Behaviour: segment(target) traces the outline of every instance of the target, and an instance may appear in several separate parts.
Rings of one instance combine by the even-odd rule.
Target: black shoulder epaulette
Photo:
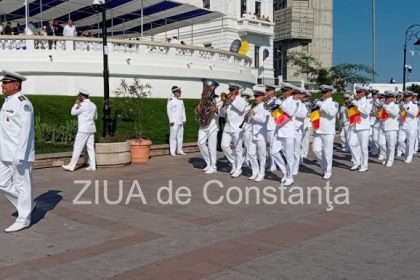
[[[19,96],[18,99],[22,102],[23,101],[27,99],[23,96]]]

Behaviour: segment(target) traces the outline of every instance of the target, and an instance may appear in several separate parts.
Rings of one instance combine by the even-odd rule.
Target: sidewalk
[[[350,205],[334,206],[333,211],[326,211],[328,204],[280,205],[255,204],[256,194],[250,191],[250,203],[209,205],[203,195],[203,189],[208,180],[217,179],[223,184],[223,189],[215,185],[206,193],[214,201],[232,187],[242,190],[255,185],[259,190],[269,185],[278,188],[281,172],[267,173],[268,180],[258,183],[247,180],[251,172],[246,168],[243,176],[233,179],[229,176],[227,163],[223,161],[217,174],[205,175],[201,170],[203,164],[199,152],[177,157],[159,156],[144,165],[99,169],[94,173],[82,169],[72,173],[58,168],[38,169],[34,171],[34,193],[39,206],[34,214],[32,227],[24,231],[11,234],[0,233],[0,279],[231,279],[416,279],[420,273],[419,261],[420,225],[420,188],[418,184],[420,161],[419,154],[409,166],[398,159],[393,168],[386,168],[374,161],[369,162],[369,171],[365,173],[350,172],[349,156],[335,150],[333,175],[331,187],[347,186],[350,193]],[[192,191],[191,202],[187,204],[160,205],[157,200],[157,189],[171,184],[175,190],[183,185]],[[309,159],[295,179],[295,186],[325,186],[318,167]],[[13,222],[13,208],[2,194],[0,198],[0,228],[4,228]],[[143,204],[140,197],[132,198],[129,204],[124,204],[136,179],[147,202]],[[123,180],[122,202],[117,205],[108,205],[104,199],[104,180],[108,180],[108,200],[116,201],[119,197],[119,180]],[[72,203],[86,184],[74,180],[92,181],[92,184],[78,200],[93,204],[76,205]],[[97,203],[95,196],[95,181],[99,192]],[[238,192],[232,191],[232,199],[238,198]],[[317,194],[311,194],[314,202]]]

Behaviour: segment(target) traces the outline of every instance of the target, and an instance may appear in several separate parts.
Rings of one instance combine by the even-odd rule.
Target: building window
[[[259,59],[260,52],[260,48],[259,46],[255,46],[254,51],[254,67],[257,68],[258,68],[260,64]]]
[[[274,0],[273,4],[274,10],[275,11],[283,9],[287,7],[287,0]]]
[[[247,12],[247,9],[246,0],[241,0],[241,14],[242,16],[246,16]]]
[[[261,17],[261,2],[257,1],[255,3],[255,14],[257,18]]]
[[[203,7],[206,9],[210,9],[210,0],[203,0]]]

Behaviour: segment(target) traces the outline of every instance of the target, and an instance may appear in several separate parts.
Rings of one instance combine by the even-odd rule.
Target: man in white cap
[[[350,169],[353,171],[357,171],[364,172],[368,171],[368,167],[369,151],[368,147],[369,143],[370,125],[370,116],[372,109],[372,104],[366,97],[369,88],[363,87],[357,87],[356,90],[356,100],[352,100],[352,104],[356,106],[360,114],[361,121],[353,125],[351,129],[355,132],[350,140],[350,148],[352,152],[355,161]]]
[[[308,110],[308,114],[306,118],[305,118],[303,134],[302,138],[301,153],[301,158],[307,158],[309,151],[309,140],[310,136],[312,133],[312,124],[310,120],[310,111],[312,106],[310,98],[311,98],[311,94],[310,92],[306,90],[305,93],[305,97],[303,102]]]
[[[33,165],[35,158],[34,135],[34,118],[33,107],[31,103],[21,92],[22,86],[22,82],[27,79],[23,76],[14,72],[3,70],[3,76],[0,81],[2,82],[2,90],[5,100],[0,112],[0,190],[4,192],[7,198],[14,206],[17,210],[18,216],[15,222],[9,227],[5,229],[5,232],[13,232],[21,230],[30,226],[31,220],[31,214],[36,205],[32,197],[32,181],[31,176]]]
[[[252,140],[252,126],[250,122],[249,114],[246,114],[244,118],[243,122],[241,125],[243,140],[243,147],[244,145],[242,161],[246,163],[247,166],[250,166],[249,157],[249,150]],[[252,90],[250,89],[246,89],[241,92],[241,97],[243,97],[248,103],[246,109],[245,109],[248,113],[251,108],[251,104],[249,104],[249,99],[251,98],[252,94]],[[241,167],[244,164],[242,163]]]
[[[343,97],[344,101],[343,105],[340,108],[339,112],[341,129],[340,134],[341,144],[342,148],[342,152],[348,152],[349,148],[349,134],[350,130],[348,113],[347,108],[349,104],[351,104],[352,99],[350,93],[346,93]]]
[[[78,116],[78,131],[75,139],[72,157],[69,164],[61,166],[67,171],[74,171],[75,169],[81,153],[85,146],[87,150],[89,161],[89,165],[85,170],[92,171],[96,171],[96,163],[94,146],[96,129],[95,122],[97,118],[97,108],[95,104],[89,99],[90,92],[85,89],[79,89],[78,96],[74,105],[71,110],[71,116]]]
[[[294,152],[294,161],[293,174],[294,176],[298,175],[299,167],[301,163],[301,157],[302,155],[301,148],[303,140],[305,124],[305,120],[308,115],[308,110],[306,106],[303,102],[307,91],[303,88],[298,88],[294,94],[294,98],[297,103],[297,109],[293,119],[295,125],[296,135],[294,143],[295,143]]]
[[[267,133],[268,153],[267,151],[268,157],[268,166],[271,171],[275,171],[276,169],[276,165],[270,153],[273,141],[274,135],[276,129],[276,125],[274,119],[271,114],[271,110],[269,108],[270,117],[267,126]],[[278,88],[274,85],[266,85],[265,103],[268,105],[270,104],[274,104],[274,101],[277,99],[276,94],[276,88]]]
[[[320,111],[319,128],[314,131],[313,147],[313,151],[318,162],[322,170],[323,174],[323,178],[327,180],[332,177],[332,169],[333,151],[334,139],[336,131],[335,130],[336,116],[338,112],[339,107],[337,103],[332,99],[333,91],[333,87],[329,85],[321,85],[320,89],[322,94],[322,102],[321,100],[317,102]]]
[[[249,150],[249,156],[251,164],[252,172],[252,176],[247,179],[251,180],[255,180],[256,182],[263,181],[265,175],[265,171],[267,148],[267,126],[271,115],[264,107],[264,103],[263,99],[266,91],[258,90],[254,90],[255,106],[249,111],[250,117],[250,122],[252,126],[252,139],[251,144]]]
[[[384,131],[386,140],[386,155],[385,160],[381,163],[387,167],[392,167],[394,161],[395,153],[395,149],[397,141],[397,135],[399,127],[399,122],[398,120],[400,111],[399,106],[395,103],[395,99],[396,95],[395,92],[389,91],[385,91],[386,100],[383,106],[384,110],[386,111],[387,117],[383,119],[381,123],[383,131]]]
[[[233,83],[229,83],[229,99],[227,103],[226,102],[226,107],[222,110],[226,118],[226,122],[223,133],[221,146],[224,153],[228,160],[232,166],[231,173],[230,171],[232,177],[239,177],[242,173],[242,166],[243,161],[242,159],[243,155],[242,142],[243,140],[240,126],[244,119],[245,111],[248,104],[244,98],[239,95],[239,90],[241,87],[240,85]],[[232,151],[231,146],[232,141],[234,147],[234,151]]]
[[[284,175],[281,180],[281,182],[284,186],[288,186],[294,183],[293,177],[294,159],[294,148],[295,144],[294,142],[296,135],[295,127],[293,122],[293,118],[297,109],[297,102],[293,98],[293,92],[298,88],[288,83],[282,83],[282,92],[284,100],[277,99],[274,104],[278,105],[282,112],[281,117],[277,119],[283,121],[276,123],[277,126],[271,150],[271,155],[275,163],[280,168]],[[284,161],[280,152],[284,155],[286,161]]]
[[[184,125],[186,121],[186,116],[184,102],[180,99],[181,95],[181,88],[177,86],[173,86],[171,90],[174,96],[168,100],[167,107],[167,114],[170,126],[170,134],[169,138],[170,150],[170,156],[176,156],[176,154],[185,155],[183,151],[183,145]]]
[[[402,130],[404,132],[407,143],[402,141],[398,144],[401,145],[405,155],[406,156],[405,161],[407,163],[411,163],[413,158],[415,146],[415,139],[417,135],[417,129],[418,123],[417,119],[418,109],[418,105],[413,103],[413,92],[407,90],[404,94],[404,98],[405,100],[402,106],[402,112],[400,120]]]

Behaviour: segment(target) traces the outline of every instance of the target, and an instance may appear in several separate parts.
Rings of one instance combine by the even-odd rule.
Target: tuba
[[[215,99],[216,95],[214,91],[220,85],[215,81],[207,79],[202,79],[203,85],[203,90],[200,101],[199,106],[202,109],[199,111],[196,110],[196,119],[201,127],[207,127],[210,123],[214,115],[213,108],[217,106]]]

